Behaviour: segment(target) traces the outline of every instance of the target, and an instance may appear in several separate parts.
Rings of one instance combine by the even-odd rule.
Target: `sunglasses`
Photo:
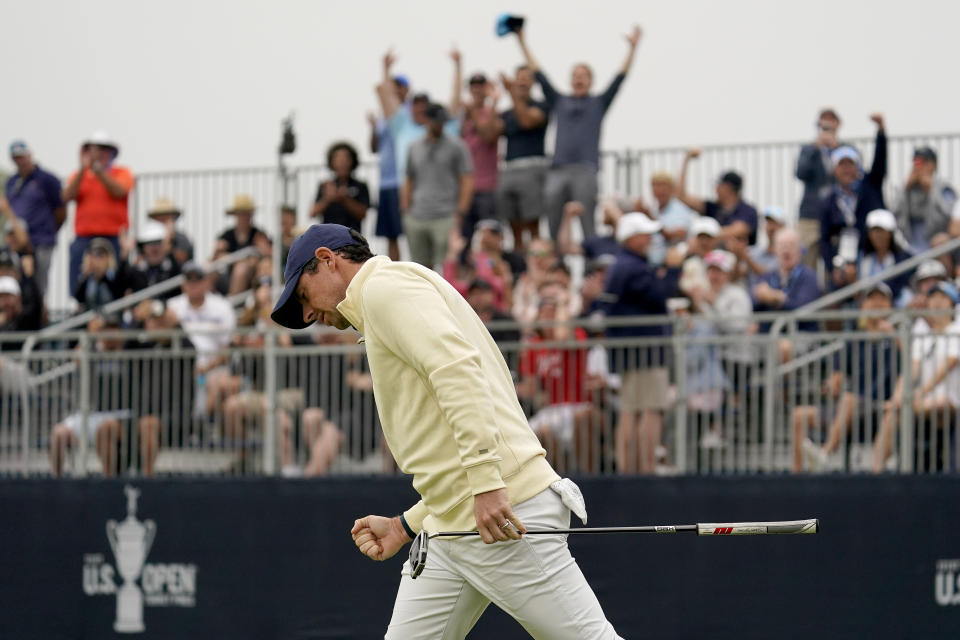
[[[205,279],[205,275],[195,273],[185,274],[185,280],[193,282],[201,281]]]
[[[527,255],[533,257],[550,257],[553,253],[547,250],[542,250],[536,251],[532,250],[527,252]]]
[[[93,249],[89,251],[90,255],[98,257],[106,257],[110,254],[104,249],[96,248],[98,249]]]

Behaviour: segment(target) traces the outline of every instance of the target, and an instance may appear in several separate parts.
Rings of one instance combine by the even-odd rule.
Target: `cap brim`
[[[271,314],[271,319],[280,326],[291,329],[302,329],[310,326],[314,322],[304,322],[303,317],[303,306],[295,294],[302,271],[302,269],[295,272],[288,280]]]

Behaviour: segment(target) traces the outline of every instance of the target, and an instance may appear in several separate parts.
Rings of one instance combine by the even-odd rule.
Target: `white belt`
[[[526,157],[516,158],[504,162],[504,169],[517,169],[532,168],[547,167],[550,163],[550,159],[544,156],[530,156]]]

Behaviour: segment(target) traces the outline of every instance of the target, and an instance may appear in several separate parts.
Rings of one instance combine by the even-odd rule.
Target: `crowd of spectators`
[[[613,198],[597,202],[601,126],[630,70],[642,33],[635,27],[626,37],[627,57],[605,90],[593,94],[594,71],[584,63],[572,67],[569,93],[562,93],[533,56],[522,29],[516,32],[523,62],[511,76],[473,72],[464,84],[462,52],[452,50],[453,92],[446,105],[413,88],[409,77],[395,73],[396,54],[385,53],[376,95],[381,112],[369,115],[369,149],[380,160],[377,198],[356,174],[361,153],[346,140],[330,146],[325,159],[331,176],[319,184],[309,215],[317,222],[341,224],[358,231],[373,206],[390,258],[399,260],[404,236],[412,260],[442,273],[490,326],[516,375],[519,398],[558,469],[654,473],[665,461],[664,420],[678,396],[707,420],[700,445],[721,448],[729,438],[719,425],[732,408],[729,396],[748,385],[761,359],[753,349],[732,339],[770,331],[770,321],[752,323],[751,313],[791,311],[960,235],[960,207],[954,187],[937,174],[937,153],[929,146],[915,148],[912,171],[888,209],[884,194],[888,160],[884,118],[875,113],[876,140],[869,170],[859,150],[839,139],[840,117],[830,108],[818,114],[816,139],[800,148],[795,172],[805,189],[796,213],[775,202],[751,203],[744,199],[745,176],[732,169],[719,173],[713,194],[692,194],[687,177],[701,150],[689,149],[678,167],[660,169],[650,176],[651,201]],[[327,401],[304,390],[319,383],[301,375],[271,404],[264,396],[262,348],[272,293],[273,251],[285,253],[298,232],[296,207],[280,210],[281,246],[252,222],[258,207],[251,196],[236,192],[224,212],[231,221],[207,256],[177,225],[182,213],[176,203],[160,197],[148,211],[149,221],[132,234],[127,202],[135,174],[119,163],[120,145],[100,130],[81,142],[78,168],[63,182],[39,165],[24,140],[8,147],[17,172],[7,180],[0,207],[0,331],[35,331],[48,322],[43,299],[51,278],[66,277],[80,312],[96,312],[86,328],[94,335],[113,329],[184,330],[194,354],[178,404],[188,403],[191,420],[219,424],[218,437],[243,447],[273,406],[278,427],[278,448],[284,468],[323,474],[353,433],[360,412],[332,410]],[[866,358],[863,349],[832,361],[825,393],[836,400],[836,414],[822,417],[819,406],[798,405],[793,413],[794,468],[820,467],[844,438],[864,397],[879,406],[875,467],[882,470],[904,397],[896,379],[868,380],[849,364]],[[121,450],[148,474],[154,467],[162,431],[174,428],[171,416],[156,405],[132,414],[133,397],[106,400],[95,391],[88,420],[64,415],[51,435],[50,450],[54,473],[62,472],[65,448],[74,445],[83,424],[107,473],[123,472]],[[923,324],[924,340],[913,355],[917,413],[960,409],[956,343],[935,336],[959,330],[951,318],[935,314]],[[960,275],[950,253],[863,292],[856,303],[864,310],[957,308],[954,280]],[[676,389],[667,337],[676,332],[732,338],[717,348],[689,349],[686,389]],[[76,203],[68,274],[50,274],[51,256],[70,201]],[[814,348],[802,335],[824,328],[818,321],[803,321],[799,337],[779,341],[778,360],[785,364]],[[125,311],[103,312],[110,303],[178,276],[184,281]],[[322,383],[370,394],[356,362],[346,362]],[[890,376],[896,370],[897,347],[890,339],[873,344],[868,363],[883,358]],[[870,314],[858,326],[872,333],[893,331],[888,321]],[[831,426],[822,448],[805,439],[811,427],[823,421]],[[633,339],[641,346],[598,348],[590,338]],[[213,270],[209,263],[247,248],[249,256]],[[132,348],[109,337],[96,338],[103,351]],[[669,315],[684,322],[627,321],[620,319]],[[546,153],[545,137],[551,123],[557,133],[552,157]],[[107,358],[103,375],[130,375]],[[367,455],[378,448],[368,436],[355,446]],[[141,340],[135,348],[163,349],[170,343]],[[303,345],[302,336],[280,338],[282,348]],[[310,452],[305,462],[292,453],[296,442]],[[928,353],[937,353],[944,366],[930,369]],[[240,364],[229,349],[249,350]]]

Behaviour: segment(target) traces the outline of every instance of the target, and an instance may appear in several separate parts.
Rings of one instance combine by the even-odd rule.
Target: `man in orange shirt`
[[[129,226],[127,204],[128,195],[134,185],[134,176],[128,168],[113,164],[120,150],[117,145],[104,131],[96,131],[81,146],[79,170],[71,175],[63,191],[63,201],[76,200],[75,229],[76,238],[71,245],[69,273],[71,293],[79,280],[83,255],[91,241],[97,237],[104,237],[113,244],[116,254],[120,255],[118,236]]]

